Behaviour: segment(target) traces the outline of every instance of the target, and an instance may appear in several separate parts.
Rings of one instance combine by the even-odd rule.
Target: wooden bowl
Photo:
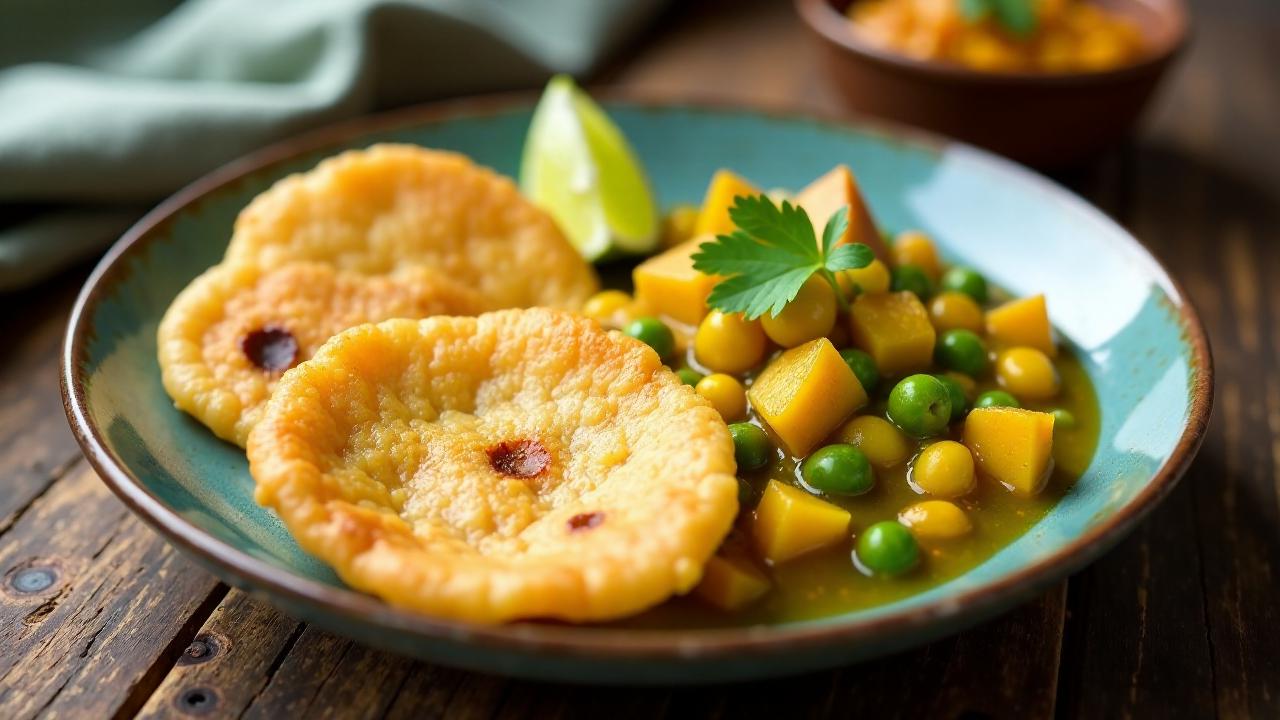
[[[917,60],[876,45],[857,35],[844,12],[851,0],[794,0],[800,16],[819,37],[829,76],[856,110],[937,131],[995,151],[1025,163],[1041,167],[1061,167],[1089,158],[1121,138],[1135,123],[1172,60],[1185,45],[1188,27],[1187,13],[1181,0],[1103,0],[1097,3],[1137,24],[1150,48],[1140,61],[1108,71],[1054,74],[984,72],[949,63]]]

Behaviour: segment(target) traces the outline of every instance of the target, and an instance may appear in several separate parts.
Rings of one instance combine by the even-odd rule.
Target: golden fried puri
[[[158,352],[164,386],[179,408],[195,416],[222,438],[242,446],[282,372],[311,356],[331,336],[354,325],[397,317],[419,318],[442,313],[461,314],[475,312],[478,302],[474,293],[425,268],[407,268],[393,275],[373,277],[339,271],[326,264],[302,263],[267,272],[251,265],[220,265],[209,270],[184,289],[164,315],[158,334]]]
[[[485,310],[539,305],[575,309],[598,288],[593,271],[569,243],[549,215],[522,197],[512,182],[458,154],[407,145],[377,145],[364,150],[349,151],[325,160],[311,171],[287,177],[254,199],[239,215],[226,257],[230,262],[255,262],[270,267],[303,260],[329,263],[341,269],[370,274],[385,273],[409,265],[428,265],[480,293]]]
[[[489,623],[533,617],[592,622],[629,615],[695,586],[707,561],[731,527],[737,508],[733,442],[717,412],[666,369],[648,346],[572,314],[545,309],[497,311],[477,317],[436,317],[420,321],[396,320],[353,328],[331,339],[313,357],[285,374],[249,440],[248,453],[259,502],[276,510],[301,546],[333,566],[347,583],[399,606],[435,616]]]

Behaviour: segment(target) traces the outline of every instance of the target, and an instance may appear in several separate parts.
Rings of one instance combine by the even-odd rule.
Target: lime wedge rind
[[[608,117],[605,112],[566,76],[557,76],[549,82],[535,110],[525,144],[520,177],[522,192],[552,215],[584,257],[593,261],[618,255],[652,252],[659,240],[658,214],[641,163],[619,128]]]

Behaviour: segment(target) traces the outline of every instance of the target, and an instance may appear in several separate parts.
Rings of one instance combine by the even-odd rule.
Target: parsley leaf
[[[741,312],[750,320],[769,312],[774,318],[794,299],[805,282],[815,273],[821,274],[831,285],[842,305],[847,303],[834,275],[838,271],[867,266],[874,258],[872,251],[863,244],[836,245],[848,229],[847,207],[837,211],[826,223],[820,245],[805,209],[784,200],[778,207],[765,195],[736,197],[728,215],[738,229],[727,235],[720,235],[712,242],[703,243],[692,257],[694,268],[704,273],[726,277],[711,290],[707,304],[723,312]]]

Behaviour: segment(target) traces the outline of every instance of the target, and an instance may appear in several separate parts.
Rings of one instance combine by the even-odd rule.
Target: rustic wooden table
[[[1120,546],[1093,566],[998,620],[915,651],[839,670],[748,685],[677,689],[607,689],[517,681],[435,667],[385,654],[302,624],[221,583],[171,548],[112,496],[80,457],[60,408],[55,361],[70,303],[88,268],[79,268],[32,291],[3,297],[0,371],[0,717],[220,716],[625,716],[684,715],[849,716],[875,710],[906,717],[1174,717],[1280,717],[1280,372],[1280,119],[1280,5],[1273,0],[1204,0],[1197,4],[1195,39],[1139,139],[1063,180],[1128,226],[1184,281],[1210,331],[1218,371],[1217,406],[1202,452],[1177,490]],[[817,71],[810,42],[785,1],[682,4],[604,76],[607,82],[675,96],[716,95],[833,112],[842,106]]]

